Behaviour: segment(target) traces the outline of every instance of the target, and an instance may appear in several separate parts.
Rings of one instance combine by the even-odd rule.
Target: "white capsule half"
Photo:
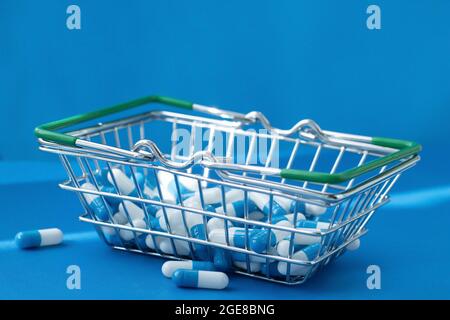
[[[174,204],[177,202],[177,198],[176,194],[173,193],[170,187],[170,183],[174,181],[174,177],[172,173],[164,171],[158,171],[157,175],[162,197],[161,201],[164,202]]]
[[[314,204],[305,203],[305,212],[311,215],[318,216],[324,214],[326,211],[326,207],[319,206]]]
[[[233,264],[236,267],[240,269],[244,270],[248,272],[255,273],[261,271],[261,263],[257,263],[251,262],[249,264],[249,271],[247,268],[247,264],[246,262],[234,261]]]
[[[175,239],[173,240],[176,251],[177,254],[183,256],[188,256],[190,253],[190,248],[188,242],[181,240]],[[166,254],[171,254],[171,255],[175,254],[174,248],[173,248],[171,240],[167,238],[164,239],[159,243],[160,250]]]
[[[225,220],[220,218],[212,217],[207,223],[207,230],[209,234],[212,230],[220,229],[224,229],[225,227]],[[227,224],[229,228],[233,227],[232,223],[229,220]]]
[[[133,182],[123,171],[118,168],[112,168],[111,170],[112,172],[112,176],[110,171],[108,171],[107,178],[109,182],[113,185],[114,185],[114,180],[116,183],[120,193],[123,195],[131,195],[137,191]]]
[[[290,248],[290,240],[282,240],[276,245],[277,254],[282,257],[287,257],[289,256]],[[300,245],[295,245],[295,242],[293,245],[293,249],[292,251],[293,253],[298,251],[303,247]]]
[[[153,236],[149,234],[145,237],[145,243],[146,247],[151,248],[149,249],[155,250],[158,245],[158,248],[160,244],[163,239],[163,238],[157,236]],[[155,243],[156,240],[156,245]]]
[[[217,187],[213,187],[215,188],[206,188],[202,189],[203,201],[204,205],[217,205],[221,203],[221,189]],[[198,190],[192,196],[183,201],[183,204],[188,207],[197,208],[202,208],[201,203],[201,197]]]
[[[120,237],[125,241],[129,241],[133,239],[134,237],[134,232],[129,230],[121,229],[119,232]],[[132,221],[133,223],[133,227],[135,228],[146,229],[146,224],[144,220],[137,219]],[[131,227],[131,225],[132,224],[128,223],[125,225]],[[138,236],[142,233],[136,233],[136,236]]]
[[[126,217],[126,212],[128,212],[129,217],[130,215],[131,220],[140,219],[144,219],[145,215],[145,214],[141,207],[130,201],[126,200],[124,200],[119,206],[119,212],[122,212]]]
[[[346,249],[350,251],[354,251],[358,249],[359,249],[360,245],[360,240],[359,238],[355,240],[350,243],[346,246]]]
[[[118,212],[113,215],[113,222],[117,224],[124,225],[128,223],[128,219],[124,213],[122,212]]]
[[[303,276],[307,274],[310,270],[312,266],[310,265],[295,264],[293,263],[279,262],[277,268],[279,273],[283,275],[287,275],[288,271],[290,275],[297,276]],[[298,260],[304,262],[311,261],[316,258],[321,248],[320,244],[313,244],[299,251],[295,252],[292,256],[292,260]],[[290,267],[287,266],[290,265]]]
[[[228,233],[229,245],[244,248],[245,246],[245,240],[246,232],[244,228],[233,227],[228,229]],[[221,244],[227,244],[226,229],[216,229],[211,231],[208,235],[210,241]],[[250,236],[251,230],[248,230]]]

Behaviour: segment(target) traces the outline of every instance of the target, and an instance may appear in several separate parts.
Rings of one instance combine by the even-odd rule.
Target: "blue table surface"
[[[163,277],[160,271],[163,259],[112,250],[99,240],[93,228],[77,219],[81,209],[77,197],[70,192],[59,189],[57,185],[64,175],[58,164],[48,163],[0,163],[2,206],[2,222],[0,226],[0,299],[246,299],[407,299],[450,298],[450,251],[448,247],[450,238],[448,228],[450,221],[450,194],[449,173],[439,168],[440,162],[426,160],[402,176],[392,194],[392,202],[378,211],[367,227],[371,230],[362,240],[361,248],[357,251],[347,253],[303,285],[287,286],[231,274],[229,289],[219,291],[177,288],[169,279]],[[65,243],[60,246],[24,251],[16,248],[12,239],[17,231],[59,226],[65,233]],[[78,265],[81,269],[81,290],[68,290],[66,286],[67,275],[66,268],[70,265]],[[369,290],[366,285],[368,275],[366,270],[369,265],[378,265],[381,269],[381,290]],[[431,167],[441,175],[430,174]]]

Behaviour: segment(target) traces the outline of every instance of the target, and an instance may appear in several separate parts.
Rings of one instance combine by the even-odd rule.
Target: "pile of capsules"
[[[246,224],[233,222],[217,217],[211,217],[190,211],[158,206],[154,204],[134,202],[113,197],[105,197],[110,211],[100,196],[92,194],[84,194],[87,203],[97,219],[140,229],[148,229],[211,242],[249,250],[259,254],[275,255],[303,261],[310,261],[316,258],[320,251],[321,236],[296,233],[292,236],[292,232],[252,225],[251,221],[265,222],[275,226],[300,229],[328,229],[330,224],[316,219],[325,213],[326,208],[311,204],[293,201],[283,197],[274,196],[271,200],[269,195],[257,192],[248,192],[246,196],[244,191],[239,189],[222,189],[222,187],[202,187],[198,180],[184,176],[175,176],[170,172],[158,171],[157,176],[145,175],[142,171],[134,170],[132,175],[116,167],[98,172],[96,179],[97,184],[103,192],[147,199],[211,212],[229,217],[246,218]],[[242,253],[183,240],[120,229],[118,233],[112,227],[101,227],[109,244],[120,246],[124,243],[135,246],[142,251],[159,251],[165,254],[181,257],[195,257],[197,265],[207,265],[206,271],[228,272],[234,269],[239,269],[254,273],[268,274],[275,278],[285,278],[287,274],[294,276],[304,276],[310,267],[303,265],[276,261],[269,262],[265,257]],[[80,188],[97,190],[93,184],[86,182]],[[359,248],[359,241],[355,241],[346,248],[352,250]],[[199,262],[210,262],[214,268],[209,264],[199,264]],[[190,277],[175,277],[181,279]],[[224,198],[221,194],[225,190]]]
[[[223,187],[205,187],[196,179],[184,176],[174,176],[171,172],[160,171],[155,175],[147,174],[135,168],[132,173],[115,168],[100,170],[95,175],[95,181],[81,184],[80,189],[98,191],[97,187],[103,192],[113,194],[146,199],[214,213],[230,217],[245,218],[245,224],[208,216],[199,213],[162,206],[153,203],[135,202],[118,197],[107,196],[103,198],[97,194],[83,193],[84,199],[98,221],[122,225],[135,229],[148,229],[211,242],[227,246],[249,250],[259,255],[248,254],[188,241],[107,226],[101,227],[107,241],[114,246],[131,246],[143,251],[154,251],[179,257],[193,257],[197,260],[169,261],[164,264],[162,270],[164,275],[173,279],[178,286],[224,289],[229,283],[226,273],[237,269],[281,279],[291,276],[301,276],[308,273],[310,266],[268,259],[262,255],[272,255],[304,261],[310,261],[316,258],[320,252],[321,236],[297,233],[272,228],[277,226],[307,230],[321,230],[330,228],[328,223],[318,218],[326,212],[326,208],[277,196],[271,197],[267,194],[240,190]],[[359,248],[359,239],[346,246],[347,251]],[[251,222],[256,221],[271,224],[269,228]]]

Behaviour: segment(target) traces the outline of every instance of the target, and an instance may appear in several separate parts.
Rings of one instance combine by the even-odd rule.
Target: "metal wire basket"
[[[76,192],[85,211],[79,219],[94,225],[100,237],[109,245],[117,249],[178,259],[217,259],[218,255],[230,260],[233,271],[262,279],[288,284],[303,283],[320,269],[345,252],[347,247],[367,232],[366,225],[377,209],[389,201],[388,193],[403,172],[419,160],[420,145],[407,141],[347,134],[322,130],[313,120],[301,120],[289,130],[275,129],[261,112],[243,114],[160,96],[150,96],[101,110],[41,125],[35,131],[42,151],[57,153],[68,174],[68,180],[60,184],[60,188]],[[230,239],[229,228],[224,228],[224,241],[212,241],[206,231],[202,238],[192,232],[185,217],[199,216],[204,230],[208,231],[208,221],[219,218],[223,225],[238,226],[244,234],[243,243],[236,243]],[[177,107],[210,116],[189,115],[165,111],[151,111],[98,123],[93,120],[111,116],[148,103]],[[242,195],[243,214],[239,216],[227,213],[230,191]],[[117,168],[127,173],[136,192],[126,194],[114,177]],[[253,250],[249,239],[253,230],[267,230],[264,250]],[[263,218],[254,218],[254,197],[268,199]],[[281,224],[277,211],[282,202],[289,203],[290,224]],[[98,217],[89,202],[94,198],[100,199],[107,210],[107,217]],[[281,256],[274,249],[273,236],[283,234],[287,253]],[[194,182],[197,205],[186,199],[184,184],[187,180]],[[136,225],[132,218],[130,202],[141,209],[144,215],[145,224]],[[175,211],[182,215],[183,229],[170,227],[170,213]],[[140,181],[141,177],[153,180],[156,195],[149,197]],[[313,243],[314,249],[302,255],[296,255],[296,250],[304,249],[295,240],[301,238],[300,244]],[[309,221],[322,223],[320,228],[299,227],[299,222],[306,217]],[[154,228],[155,210],[166,225],[166,229]],[[266,157],[254,159],[255,151],[261,146],[266,146]],[[113,218],[119,205],[126,216],[125,222]],[[109,189],[99,180],[105,175],[112,177]],[[211,196],[206,195],[207,190],[214,190],[215,208],[210,206]],[[179,146],[182,139],[188,140],[186,150],[180,153]],[[173,181],[172,198],[167,196],[167,183]],[[221,213],[216,210],[217,206],[223,207]],[[307,208],[313,208],[313,213],[308,213]]]

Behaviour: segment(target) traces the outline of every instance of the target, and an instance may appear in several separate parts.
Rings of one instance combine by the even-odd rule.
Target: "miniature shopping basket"
[[[41,125],[34,130],[42,150],[58,155],[69,177],[59,185],[63,189],[76,192],[85,211],[79,220],[92,224],[106,244],[116,249],[174,259],[197,259],[195,246],[207,246],[211,261],[215,252],[225,252],[241,258],[239,265],[233,271],[254,277],[287,284],[303,283],[319,270],[341,255],[367,231],[366,225],[377,209],[389,201],[389,192],[402,173],[418,162],[421,145],[412,142],[394,139],[356,135],[323,130],[313,120],[301,120],[290,129],[284,130],[273,127],[263,114],[255,111],[244,114],[160,96],[149,96],[140,99]],[[170,230],[153,229],[151,225],[135,226],[130,218],[126,223],[118,223],[114,218],[114,209],[109,203],[130,201],[142,208],[147,219],[151,219],[148,205],[156,206],[165,212],[171,210],[200,215],[206,228],[209,219],[218,218],[249,231],[254,228],[282,231],[288,235],[285,239],[290,241],[288,255],[280,256],[272,249],[259,253],[250,249],[247,242],[243,245],[235,245],[227,238],[225,243],[212,242],[207,235],[204,239]],[[240,190],[244,197],[244,217],[239,217],[217,212],[203,202],[205,188],[219,188],[222,207],[227,205],[227,195],[230,190]],[[123,194],[116,182],[112,180],[113,188],[103,189],[98,179],[101,171],[111,172],[116,167],[128,174],[138,193],[130,195]],[[274,204],[284,198],[294,204],[292,226],[279,226],[272,215]],[[314,256],[302,259],[295,255],[296,246],[294,239],[298,237],[315,237],[321,247]],[[182,203],[184,196],[180,179],[195,179],[202,204],[199,208]],[[264,220],[250,219],[251,194],[260,194],[269,199],[269,211]],[[108,208],[108,219],[97,219],[86,200],[88,195],[99,196]],[[155,182],[158,198],[145,197],[137,180],[138,171]],[[162,177],[171,176],[176,185],[176,201],[167,201],[161,191]],[[311,221],[326,221],[328,228],[314,229],[296,228],[296,220],[300,213]],[[163,251],[156,244],[152,249],[139,239],[142,235],[152,237],[153,243],[158,243],[157,239],[169,239],[172,249]],[[144,110],[146,104],[183,109],[187,113],[180,113],[164,110]],[[302,211],[306,204],[320,208],[321,216],[314,216]],[[119,235],[122,230],[133,234],[133,239],[125,241]],[[176,243],[186,243],[189,250],[180,254]],[[286,272],[281,275],[275,264],[284,263]],[[82,188],[88,182],[96,188]],[[302,273],[292,273],[296,268],[301,267]]]

